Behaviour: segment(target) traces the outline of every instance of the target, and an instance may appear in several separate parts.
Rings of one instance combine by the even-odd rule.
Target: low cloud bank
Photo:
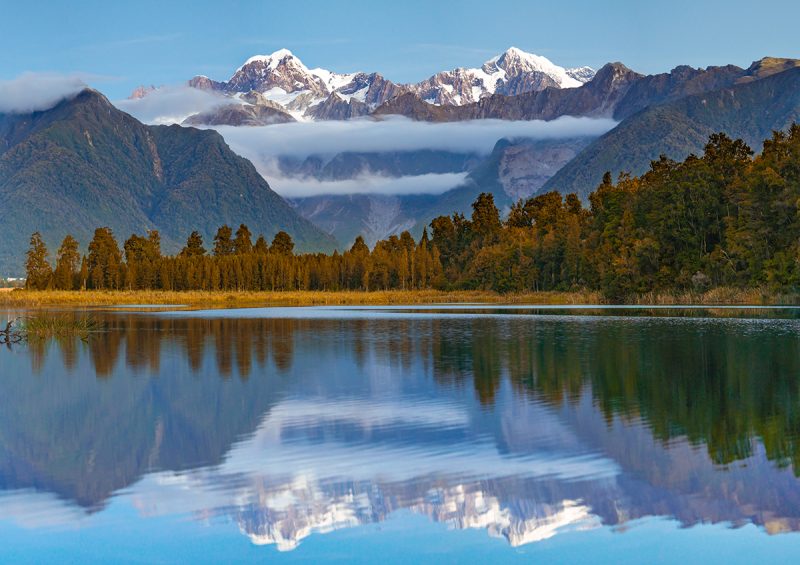
[[[28,113],[50,109],[63,100],[74,96],[88,86],[79,75],[68,75],[48,73],[25,73],[11,80],[0,81],[0,113]]]
[[[373,194],[382,195],[435,194],[441,194],[464,183],[467,173],[428,174],[397,177],[363,174],[351,179],[332,181],[321,181],[314,178],[306,177],[305,178],[273,176],[268,173],[262,173],[275,191],[287,198],[300,198],[323,195]]]
[[[217,107],[237,102],[236,100],[214,93],[186,86],[165,86],[150,92],[142,98],[118,100],[114,102],[116,107],[130,114],[144,123],[160,125],[181,123],[188,117],[194,114],[209,111]]]
[[[409,151],[425,149],[488,154],[500,138],[557,139],[585,136],[599,136],[616,126],[616,122],[610,119],[563,117],[550,121],[527,121],[481,120],[447,123],[418,122],[404,117],[391,117],[383,120],[362,119],[346,121],[301,122],[258,127],[240,127],[222,126],[216,128],[235,151],[246,152],[248,157],[257,154],[263,158],[283,156],[303,157],[311,155],[330,155],[347,151],[360,152]]]
[[[281,157],[303,160],[311,155],[327,159],[344,152],[375,153],[398,153],[422,150],[446,151],[454,153],[488,155],[499,140],[505,138],[542,140],[581,137],[598,137],[616,126],[615,120],[601,118],[563,117],[550,121],[535,120],[531,121],[481,120],[447,123],[418,122],[401,116],[390,116],[378,120],[367,118],[344,121],[299,122],[256,127],[215,126],[236,153],[250,160],[278,193],[289,198],[329,194],[438,194],[462,184],[467,173],[424,174],[394,178],[374,172],[360,171],[347,180],[323,181],[310,176],[288,176],[277,166]],[[144,122],[154,124],[180,123],[191,115],[238,101],[222,95],[185,86],[161,87],[140,99],[115,101],[118,107]]]
[[[362,171],[349,180],[322,181],[310,176],[287,176],[281,172],[278,163],[280,157],[303,159],[310,156],[330,157],[345,152],[379,153],[436,150],[467,154],[472,153],[488,155],[501,138],[560,139],[587,136],[597,137],[614,127],[617,123],[610,119],[564,117],[551,121],[524,121],[480,120],[451,123],[417,122],[401,116],[382,120],[363,119],[346,121],[302,122],[259,127],[243,127],[221,126],[216,128],[234,151],[250,160],[278,193],[289,198],[328,194],[439,194],[462,184],[468,174],[460,172],[393,177]]]

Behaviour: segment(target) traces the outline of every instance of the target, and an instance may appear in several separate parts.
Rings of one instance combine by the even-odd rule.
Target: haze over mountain
[[[41,231],[53,252],[68,232],[86,246],[96,227],[110,226],[121,242],[132,234],[159,229],[165,252],[178,252],[191,230],[201,230],[208,243],[219,225],[247,223],[253,232],[269,237],[281,229],[290,233],[302,249],[332,249],[333,240],[300,216],[272,189],[249,162],[232,152],[217,132],[177,126],[147,126],[117,109],[100,93],[87,89],[45,111],[0,114],[0,249],[0,273],[21,273],[30,232]]]

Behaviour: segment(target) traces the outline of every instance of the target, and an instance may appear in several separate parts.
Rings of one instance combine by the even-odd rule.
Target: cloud
[[[370,174],[361,174],[351,179],[331,181],[323,181],[310,177],[286,177],[276,173],[272,170],[260,171],[274,190],[286,198],[300,198],[321,195],[372,194],[387,195],[428,194],[440,194],[461,185],[466,179],[467,173],[428,174],[396,177]]]
[[[550,121],[479,120],[450,123],[417,122],[397,115],[378,120],[368,118],[345,121],[298,122],[258,127],[215,126],[235,152],[251,161],[276,192],[290,198],[329,194],[439,194],[462,184],[467,173],[456,172],[395,177],[362,171],[349,179],[332,181],[317,179],[311,176],[287,176],[278,166],[279,158],[286,157],[301,160],[313,155],[327,159],[344,152],[386,153],[436,150],[467,154],[489,155],[498,139],[560,139],[601,135],[617,125],[612,119],[564,117]],[[235,103],[235,99],[185,86],[161,87],[141,99],[116,101],[116,106],[146,123],[159,124],[181,123],[188,116],[226,104]]]
[[[191,115],[211,110],[216,107],[227,104],[235,103],[235,100],[218,94],[186,86],[165,86],[152,91],[142,98],[119,100],[114,102],[116,107],[132,115],[143,122],[151,124],[169,124],[180,123]]]
[[[367,152],[412,151],[421,149],[442,150],[464,153],[488,154],[500,138],[560,139],[585,136],[596,137],[613,128],[617,123],[610,119],[564,117],[550,121],[524,121],[482,120],[448,123],[417,122],[403,117],[391,117],[383,120],[362,119],[346,121],[300,122],[259,127],[238,127],[224,126],[215,128],[222,134],[233,149],[251,160],[289,156],[301,158],[313,155],[332,155],[344,152]]]
[[[62,100],[70,98],[76,95],[87,86],[82,76],[77,74],[67,75],[51,73],[24,73],[18,77],[7,81],[0,81],[0,113],[27,113],[50,109]]]
[[[451,123],[416,122],[402,117],[392,117],[379,121],[368,119],[346,121],[302,122],[259,127],[216,127],[233,150],[251,161],[277,192],[286,197],[301,197],[323,194],[438,194],[460,185],[466,177],[466,173],[428,174],[399,177],[360,173],[351,179],[332,181],[322,181],[309,176],[287,176],[281,172],[278,162],[280,157],[303,159],[312,155],[328,158],[343,152],[408,152],[420,150],[439,150],[459,153],[488,155],[498,140],[503,138],[560,139],[587,136],[599,136],[615,126],[614,120],[566,117],[551,121],[521,121],[485,120]]]

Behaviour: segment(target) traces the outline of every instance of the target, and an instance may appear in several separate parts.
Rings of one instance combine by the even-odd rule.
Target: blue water
[[[800,552],[800,482],[794,472],[800,457],[800,321],[795,310],[539,308],[460,306],[456,307],[300,308],[157,312],[94,312],[106,329],[90,338],[35,341],[0,351],[0,562],[227,562],[239,560],[385,562],[713,563],[793,560]]]

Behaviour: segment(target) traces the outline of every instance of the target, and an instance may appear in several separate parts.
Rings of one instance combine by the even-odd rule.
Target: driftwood
[[[22,342],[25,338],[24,333],[14,329],[14,325],[19,319],[7,321],[7,323],[4,330],[0,330],[0,345],[6,345],[10,347],[13,344]]]

